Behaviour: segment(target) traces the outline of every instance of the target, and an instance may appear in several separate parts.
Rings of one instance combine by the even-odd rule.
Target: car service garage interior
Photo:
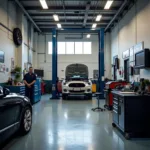
[[[132,150],[150,150],[150,28],[150,0],[0,0],[0,150]]]

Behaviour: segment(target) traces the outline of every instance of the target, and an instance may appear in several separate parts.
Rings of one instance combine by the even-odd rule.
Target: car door
[[[8,96],[5,97],[1,97],[0,100],[0,131],[1,139],[4,141],[5,140],[11,135],[15,132],[16,128],[15,128],[17,124],[18,124],[20,123],[16,121],[16,114],[17,104],[15,100],[13,101],[14,100],[10,97],[6,97]]]

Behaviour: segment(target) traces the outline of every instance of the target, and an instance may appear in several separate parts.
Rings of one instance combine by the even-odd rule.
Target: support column
[[[56,29],[53,29],[52,32],[52,95],[51,99],[57,99],[58,98],[57,95],[56,87],[57,85],[56,86],[57,74],[57,33]]]
[[[99,84],[99,92],[103,93],[104,85],[104,29],[102,28],[99,32],[99,36],[98,34],[99,38],[99,63],[98,61],[99,69],[99,80],[98,78]],[[103,94],[103,96],[102,99],[104,96]]]

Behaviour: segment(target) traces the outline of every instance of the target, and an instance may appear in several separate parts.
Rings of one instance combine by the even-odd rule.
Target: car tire
[[[91,100],[92,100],[92,95],[88,96],[88,99]]]
[[[32,112],[30,107],[26,107],[24,111],[21,119],[20,130],[22,135],[25,135],[31,130],[32,126]]]
[[[62,95],[62,100],[67,100],[67,96],[66,95]]]

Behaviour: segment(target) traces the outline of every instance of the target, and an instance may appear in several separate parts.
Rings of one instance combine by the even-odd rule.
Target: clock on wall
[[[20,46],[22,43],[22,34],[20,29],[19,28],[15,28],[13,31],[13,38],[15,45]]]

